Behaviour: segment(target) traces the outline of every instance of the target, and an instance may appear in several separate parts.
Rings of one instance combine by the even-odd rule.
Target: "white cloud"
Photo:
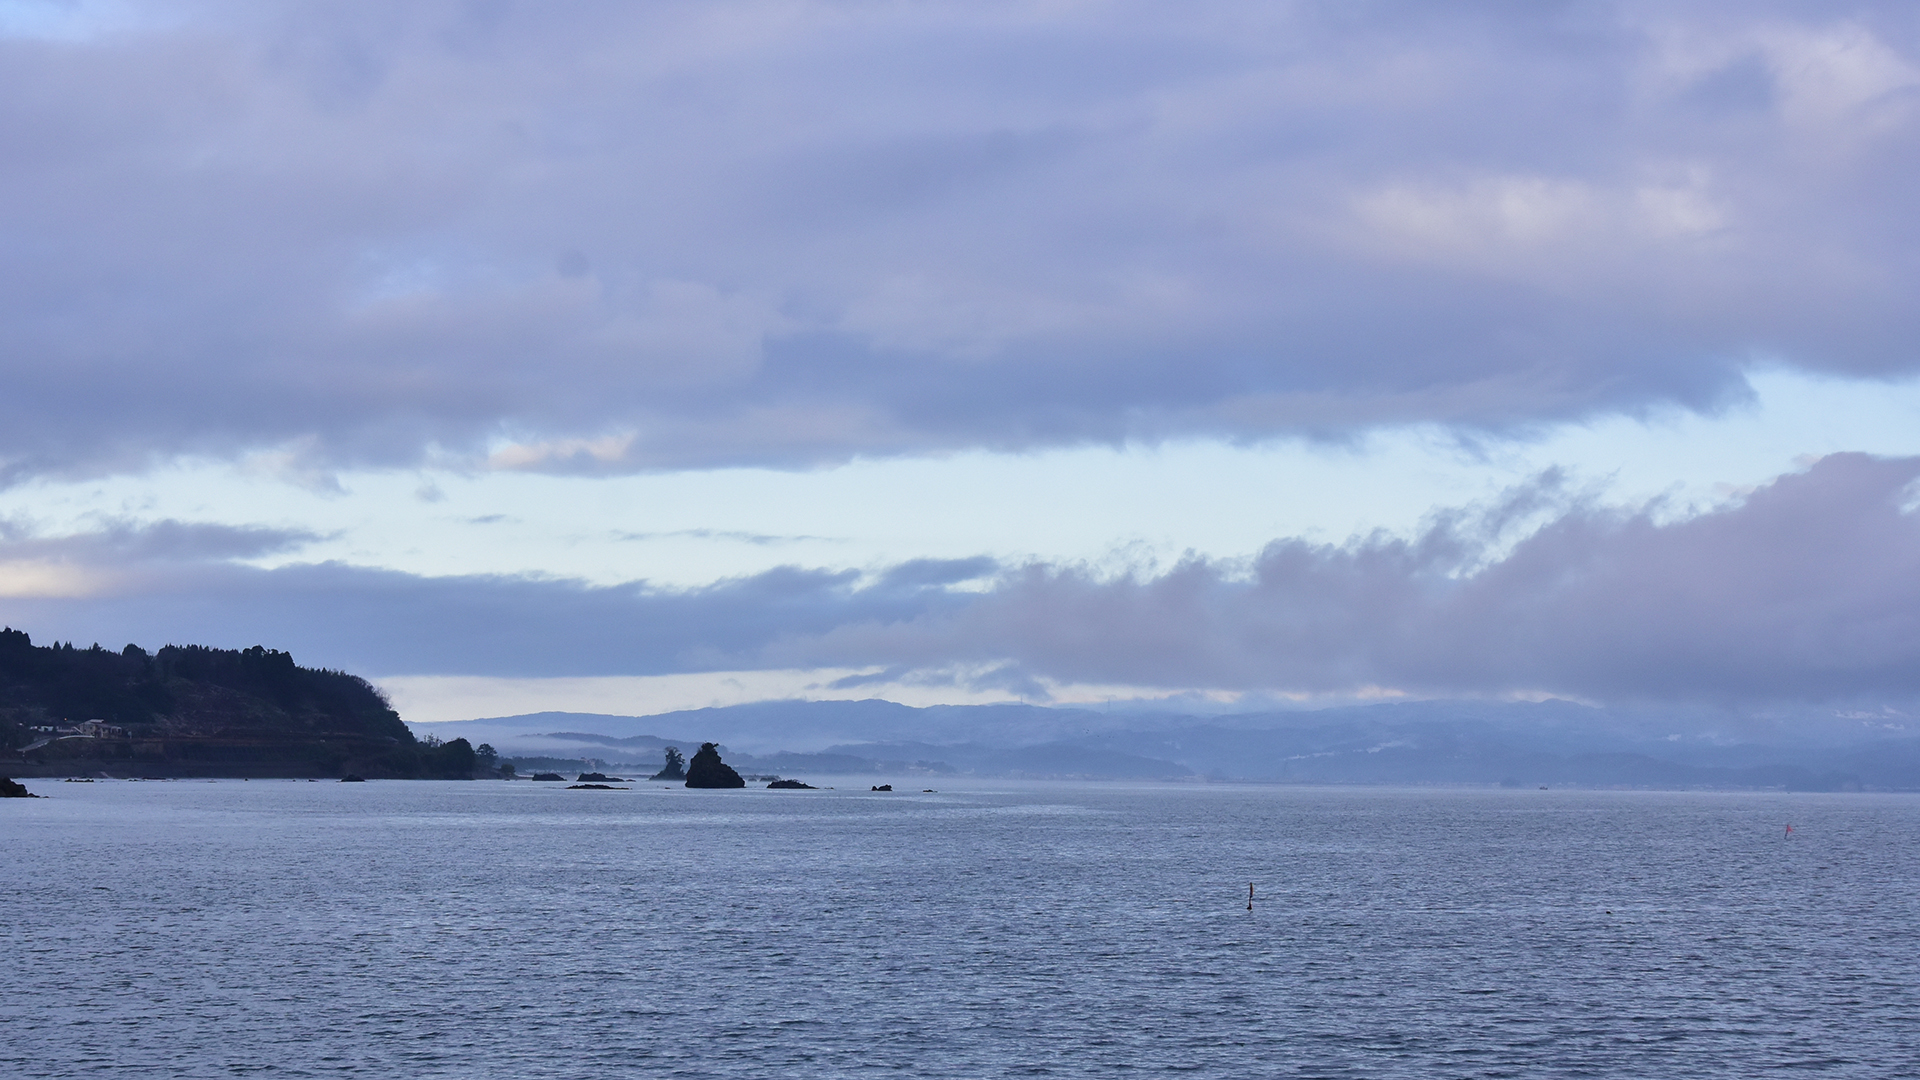
[[[1861,111],[1883,103],[1896,92],[1920,87],[1920,69],[1864,26],[1849,21],[1820,27],[1800,27],[1777,24],[1761,29],[1753,36],[1780,84],[1782,116],[1790,123],[1800,127],[1827,129],[1836,124],[1858,122]]]
[[[625,457],[635,440],[633,433],[588,439],[566,439],[529,443],[508,442],[492,451],[487,458],[489,466],[498,469],[523,469],[564,464],[581,459],[607,463],[619,462]]]
[[[0,560],[0,598],[84,598],[104,591],[112,581],[111,576],[99,567],[72,564],[53,559],[20,559],[16,560]]]

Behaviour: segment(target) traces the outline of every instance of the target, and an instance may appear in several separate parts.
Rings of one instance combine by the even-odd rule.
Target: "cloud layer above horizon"
[[[1342,436],[1375,425],[1426,422],[1499,430],[1668,402],[1705,407],[1739,397],[1756,362],[1867,377],[1920,371],[1920,310],[1911,301],[1920,27],[1909,5],[1234,3],[1185,8],[1124,3],[849,4],[238,3],[192,0],[127,6],[13,2],[0,26],[0,380],[0,460],[9,476],[108,474],[180,455],[276,454],[296,471],[443,462],[563,471],[837,463],[851,457],[1196,437]]]
[[[0,566],[30,566],[58,550],[61,571],[40,594],[18,589],[7,610],[39,627],[115,624],[152,647],[166,640],[271,641],[372,672],[560,677],[781,669],[866,670],[830,688],[858,698],[864,685],[916,681],[1049,700],[1055,687],[1096,684],[1147,693],[1283,691],[1332,696],[1368,691],[1421,696],[1552,695],[1616,702],[1684,702],[1744,706],[1776,702],[1913,701],[1920,689],[1920,515],[1912,512],[1920,461],[1841,453],[1756,491],[1733,506],[1675,521],[1590,504],[1545,477],[1496,504],[1440,516],[1412,538],[1381,534],[1337,545],[1278,540],[1249,561],[1191,560],[1160,573],[1103,576],[1072,565],[997,565],[990,559],[912,561],[875,574],[786,568],[688,590],[512,577],[430,577],[330,563],[263,570],[233,564],[231,556],[288,542],[278,534],[176,526],[0,545]]]
[[[1541,695],[1656,702],[1920,701],[1920,310],[1913,293],[1920,236],[1920,13],[1897,2],[1216,3],[992,2],[955,5],[753,0],[734,3],[0,0],[0,618],[46,638],[271,646],[377,675],[581,678],[784,672],[850,695],[904,685],[1049,700],[1105,686],[1143,695]]]

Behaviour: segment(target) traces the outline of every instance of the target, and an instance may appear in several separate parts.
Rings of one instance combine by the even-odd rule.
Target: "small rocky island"
[[[685,780],[687,776],[685,769],[685,760],[680,750],[674,746],[666,746],[664,750],[665,761],[662,769],[649,778],[655,781],[664,781]]]
[[[768,789],[815,790],[818,790],[813,786],[798,780],[788,779],[779,779],[771,782],[767,785]]]
[[[723,764],[716,743],[708,742],[703,744],[687,766],[685,786],[689,788],[745,788],[745,781],[732,767]]]
[[[0,798],[38,798],[39,796],[33,795],[25,786],[5,777],[0,777]]]

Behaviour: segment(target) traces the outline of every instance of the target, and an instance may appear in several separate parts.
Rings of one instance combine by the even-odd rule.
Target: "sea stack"
[[[679,749],[673,746],[666,746],[664,750],[664,768],[649,778],[655,781],[685,780],[686,776],[684,759]]]
[[[736,771],[722,762],[716,743],[708,742],[703,744],[688,764],[685,786],[689,788],[744,788],[745,782]]]

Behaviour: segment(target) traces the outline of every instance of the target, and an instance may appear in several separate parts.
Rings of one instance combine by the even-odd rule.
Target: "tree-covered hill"
[[[418,743],[382,694],[360,677],[339,671],[299,667],[288,653],[257,647],[241,650],[169,645],[151,654],[134,644],[116,652],[99,647],[77,648],[70,643],[36,647],[26,632],[0,629],[0,747],[6,751],[0,771],[26,775],[99,770],[164,775],[335,775],[346,771],[389,776],[444,775],[457,768],[465,742],[431,747]]]

